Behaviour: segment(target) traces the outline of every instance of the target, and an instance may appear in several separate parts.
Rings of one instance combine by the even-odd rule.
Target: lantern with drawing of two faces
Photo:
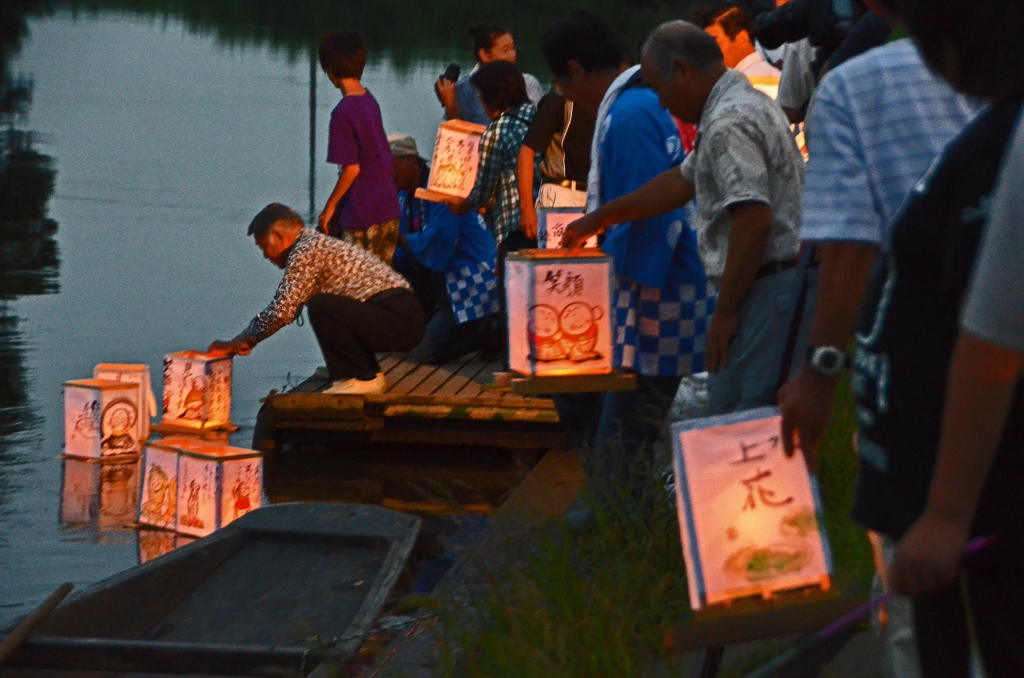
[[[510,367],[523,374],[558,376],[580,374],[610,373],[612,353],[609,296],[611,258],[595,250],[524,250],[509,255],[505,260]]]

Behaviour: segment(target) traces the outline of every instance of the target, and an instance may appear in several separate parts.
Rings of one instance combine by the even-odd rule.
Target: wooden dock
[[[526,449],[564,447],[565,440],[552,399],[519,395],[496,383],[494,375],[503,369],[500,362],[482,360],[476,352],[441,366],[420,364],[401,352],[377,356],[388,385],[385,393],[365,395],[331,395],[320,392],[330,383],[326,376],[315,374],[290,391],[281,393],[273,392],[264,399],[254,437],[254,447],[269,452],[276,450],[283,436],[296,432],[331,432],[334,437],[365,442],[398,443],[442,443],[452,445],[479,445]]]

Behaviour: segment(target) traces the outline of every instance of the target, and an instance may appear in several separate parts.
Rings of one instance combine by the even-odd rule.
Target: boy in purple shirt
[[[340,167],[339,178],[319,218],[319,226],[322,231],[368,250],[390,265],[396,248],[400,212],[397,194],[392,178],[393,160],[384,130],[379,106],[373,96],[359,83],[366,61],[366,42],[362,35],[352,30],[334,30],[323,37],[319,50],[319,60],[323,70],[342,93],[342,99],[332,112],[330,120],[327,161]]]

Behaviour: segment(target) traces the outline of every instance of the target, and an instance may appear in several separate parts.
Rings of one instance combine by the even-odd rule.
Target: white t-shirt
[[[962,327],[972,334],[997,345],[1024,353],[1024,249],[1024,125],[1019,121],[1009,150],[1004,160],[999,181],[992,201],[987,228],[975,266],[962,320]]]
[[[777,102],[782,107],[788,109],[800,109],[809,101],[815,87],[815,75],[810,66],[815,59],[817,49],[806,38],[798,42],[788,43],[785,47],[781,77]]]
[[[749,77],[772,77],[779,78],[782,72],[767,62],[759,52],[754,51],[742,60],[735,66],[735,70],[737,70]]]

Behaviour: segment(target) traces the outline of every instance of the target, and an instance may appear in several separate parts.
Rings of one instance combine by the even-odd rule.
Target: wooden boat
[[[89,587],[58,606],[0,667],[0,676],[10,667],[219,675],[306,675],[322,662],[343,666],[361,644],[408,557],[421,525],[419,518],[373,505],[292,503],[269,506],[246,515],[212,535]]]

